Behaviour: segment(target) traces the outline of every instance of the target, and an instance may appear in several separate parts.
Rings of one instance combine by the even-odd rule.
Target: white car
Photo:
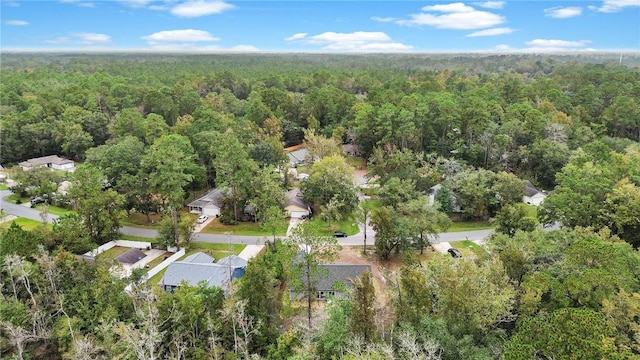
[[[202,215],[198,217],[197,222],[197,223],[201,224],[208,220],[208,216],[206,215]]]

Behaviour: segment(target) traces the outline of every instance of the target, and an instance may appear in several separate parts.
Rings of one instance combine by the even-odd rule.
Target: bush
[[[21,199],[17,199],[15,203],[19,205],[22,204],[22,200]]]

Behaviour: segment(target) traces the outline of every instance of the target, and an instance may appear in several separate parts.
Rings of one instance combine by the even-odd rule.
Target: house
[[[232,275],[232,279],[240,278],[244,275],[248,261],[236,255],[231,255],[220,259],[216,264],[229,267],[233,269]]]
[[[308,150],[301,145],[298,145],[290,147],[284,149],[287,154],[289,158],[290,166],[292,167],[296,167],[301,164],[304,164],[306,158],[308,154]]]
[[[286,203],[284,208],[287,213],[289,217],[298,219],[307,217],[310,215],[311,211],[310,205],[303,201],[303,197],[301,192],[299,188],[295,188],[286,192]]]
[[[75,170],[75,163],[71,160],[64,158],[59,157],[55,155],[41,157],[37,158],[33,158],[23,162],[20,162],[19,165],[25,171],[41,167],[46,167],[52,169],[66,171],[71,171],[71,172]]]
[[[316,287],[316,300],[327,300],[332,297],[339,299],[345,298],[346,290],[352,286],[352,281],[359,277],[367,271],[371,272],[371,265],[365,265],[343,264],[333,263],[335,264],[322,264],[318,265],[321,275]],[[297,293],[291,288],[290,293],[292,299],[300,299],[302,295]]]
[[[525,192],[523,196],[522,201],[527,204],[537,206],[541,205],[547,196],[546,194],[540,191],[528,180],[526,180]]]
[[[437,184],[429,189],[428,192],[428,204],[429,206],[433,206],[436,202],[436,198],[437,194],[442,188],[442,184]],[[458,202],[458,199],[452,192],[451,197],[453,205],[453,211],[454,213],[458,213],[462,212],[462,209]]]
[[[4,167],[1,164],[0,166],[0,181],[4,181],[7,177]]]
[[[195,213],[200,214],[219,217],[222,205],[222,200],[226,195],[226,191],[223,189],[215,189],[198,199],[188,204],[189,210],[191,213]]]
[[[231,282],[235,279],[243,276],[247,264],[246,260],[230,256],[222,259],[217,263],[213,263],[214,258],[201,252],[199,252],[189,256],[182,260],[171,263],[168,267],[164,275],[159,284],[165,292],[172,293],[181,285],[183,281],[190,286],[195,286],[204,281],[209,287],[220,287],[227,295],[231,288]]]

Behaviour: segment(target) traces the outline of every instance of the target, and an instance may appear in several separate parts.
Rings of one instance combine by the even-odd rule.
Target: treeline
[[[46,61],[17,55],[4,55],[1,78],[2,148],[0,163],[16,163],[35,156],[58,154],[81,160],[85,159],[87,150],[124,135],[134,135],[147,144],[164,131],[188,136],[193,148],[201,146],[200,133],[213,130],[223,132],[230,129],[244,145],[260,143],[266,133],[286,146],[302,143],[305,129],[311,128],[328,137],[336,134],[343,142],[354,141],[366,158],[381,146],[438,154],[463,160],[474,166],[513,172],[532,179],[538,185],[548,189],[555,184],[554,174],[567,162],[568,152],[596,139],[611,137],[617,148],[624,148],[623,139],[639,140],[640,71],[619,65],[586,64],[563,62],[549,58],[497,56],[493,57],[357,56],[268,55],[260,56],[134,56],[52,57]],[[432,62],[440,63],[446,60],[453,64],[445,70],[429,70]],[[504,66],[500,71],[490,72],[491,66]],[[23,61],[19,66],[11,61],[13,56]]]

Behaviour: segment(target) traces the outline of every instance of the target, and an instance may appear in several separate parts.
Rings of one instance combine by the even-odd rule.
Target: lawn
[[[144,228],[151,229],[155,229],[159,227],[159,223],[161,219],[161,214],[150,214],[150,222],[148,221],[147,216],[141,213],[136,212],[132,212],[129,216],[124,218],[122,221],[122,226],[128,226]]]
[[[260,225],[260,223],[254,222],[239,222],[234,225],[226,225],[221,223],[218,219],[214,219],[200,232],[205,233],[220,234],[231,233],[234,235],[259,236],[271,236],[270,231],[263,229]],[[290,221],[286,218],[280,225],[276,232],[277,237],[285,235]]]
[[[9,187],[5,184],[0,184],[0,190],[7,190],[8,188]]]
[[[519,204],[519,205],[525,209],[526,215],[528,217],[537,218],[537,209],[539,209],[535,206],[523,203]]]
[[[147,281],[148,284],[152,286],[157,286],[158,282],[161,280],[165,273],[167,269],[166,267],[165,269],[164,269],[152,277]]]
[[[493,229],[493,226],[490,225],[488,221],[454,221],[450,227],[448,228],[446,232],[458,232],[467,231],[480,230]]]
[[[484,248],[477,244],[471,241],[465,240],[460,241],[456,241],[450,242],[451,247],[458,249],[463,253],[463,257],[472,257],[476,256],[480,260],[485,260],[490,258],[490,256]]]
[[[143,268],[143,272],[146,273],[158,265],[168,257],[169,257],[174,254],[170,252],[165,252],[165,253],[159,256],[150,262],[148,263],[148,267]]]
[[[320,230],[320,235],[325,236],[333,235],[334,231],[341,231],[345,233],[350,236],[358,233],[359,231],[358,223],[351,216],[344,220],[338,222],[334,222],[330,225],[324,221],[317,218],[310,220],[318,226]]]
[[[123,235],[120,235],[119,239],[125,240],[138,241],[156,243],[158,243],[158,240],[155,238],[150,238],[135,236],[127,235],[121,234]]]
[[[20,195],[14,193],[4,198],[5,201],[16,204],[18,203],[18,200],[20,200],[20,203],[25,203],[30,201],[30,198],[28,197],[20,197]]]
[[[63,216],[69,214],[73,214],[76,213],[72,210],[70,210],[56,206],[50,204],[47,208],[48,213],[60,216]],[[45,206],[44,204],[40,204],[34,207],[38,210],[43,211]]]
[[[18,225],[24,230],[32,230],[38,227],[43,225],[43,223],[42,222],[26,218],[19,217],[9,222],[1,223],[0,225],[0,229],[5,229],[9,227],[11,223],[12,222],[14,222]],[[48,227],[51,227],[51,224],[47,224]]]
[[[97,258],[112,259],[114,259],[119,255],[131,249],[127,247],[116,246],[112,248],[101,253],[97,255]]]

